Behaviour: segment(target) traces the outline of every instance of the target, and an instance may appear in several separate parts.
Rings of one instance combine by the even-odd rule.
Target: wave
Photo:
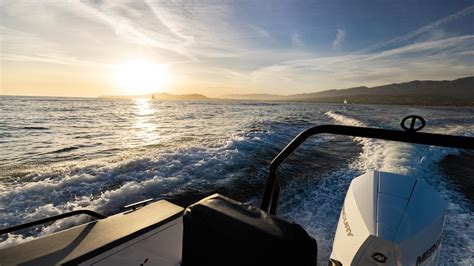
[[[63,148],[56,150],[55,150],[51,152],[48,153],[61,153],[68,152],[74,150],[80,149],[80,147],[76,146],[72,146],[70,147]]]
[[[23,127],[20,129],[29,130],[49,130],[49,128],[45,127]]]
[[[418,164],[419,160],[413,158],[413,145],[408,144],[367,138],[355,137],[354,140],[363,146],[363,152],[359,155],[359,160],[355,161],[352,167],[364,172],[378,170],[402,174],[405,175],[409,174]],[[325,113],[328,117],[341,124],[346,125],[364,127],[368,127],[363,122],[332,111],[330,111]]]
[[[221,192],[238,200],[245,201],[260,198],[270,161],[283,146],[304,127],[309,126],[301,123],[295,127],[291,127],[286,123],[271,123],[251,126],[251,130],[232,136],[226,141],[205,146],[198,146],[162,149],[157,152],[152,145],[148,152],[137,154],[129,158],[86,162],[71,165],[40,168],[30,171],[21,178],[21,182],[10,183],[6,186],[0,186],[0,210],[4,227],[69,211],[86,208],[108,215],[119,212],[124,205],[148,198],[165,198],[186,206],[194,202],[207,193]],[[24,235],[11,235],[7,238],[15,239],[15,243],[31,236],[42,236],[85,221],[80,217],[60,221]],[[12,241],[4,241],[0,247],[11,245]],[[56,151],[66,152],[70,147]]]
[[[119,212],[124,205],[148,198],[180,198],[187,197],[193,201],[196,197],[185,196],[200,191],[211,193],[218,187],[225,188],[230,183],[245,179],[245,183],[239,187],[247,190],[253,187],[257,194],[263,184],[258,176],[264,174],[259,172],[263,165],[255,165],[259,155],[251,156],[260,152],[268,152],[268,149],[257,149],[267,142],[259,143],[261,139],[265,140],[266,132],[253,132],[240,136],[235,136],[221,146],[213,148],[199,147],[180,148],[174,151],[146,154],[124,161],[87,164],[80,164],[75,167],[64,167],[40,169],[23,177],[22,182],[0,188],[0,212],[2,212],[2,228],[26,221],[43,218],[53,215],[78,209],[91,209],[107,215]],[[59,221],[49,226],[43,227],[37,232],[30,232],[24,235],[8,235],[9,240],[0,243],[0,248],[15,244],[32,236],[36,237],[49,234],[83,222],[85,218],[79,217]],[[250,166],[254,164],[254,169],[249,169],[256,175],[252,177],[247,176],[241,170]],[[195,201],[183,204],[189,205]],[[266,161],[261,163],[268,165]]]

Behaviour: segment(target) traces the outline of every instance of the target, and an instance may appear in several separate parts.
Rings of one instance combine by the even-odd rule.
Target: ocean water
[[[293,137],[306,128],[321,124],[336,124],[398,129],[401,118],[411,114],[422,115],[427,121],[427,127],[422,131],[469,136],[474,136],[474,107],[420,107],[295,103],[268,103],[225,101],[154,101],[146,100],[32,97],[13,97],[1,96],[0,101],[0,228],[77,209],[91,209],[108,215],[120,212],[123,205],[149,198],[164,198],[181,205],[186,206],[207,195],[217,192],[258,206],[266,179],[270,161]],[[474,265],[474,204],[470,190],[463,189],[474,177],[472,169],[455,176],[455,165],[446,162],[447,155],[455,161],[472,163],[473,154],[451,149],[356,138],[323,135],[308,140],[280,169],[283,186],[279,215],[298,222],[319,242],[319,264],[326,265],[329,256],[343,198],[351,179],[367,171],[378,169],[422,178],[438,190],[447,203],[447,217],[441,255],[441,265]],[[32,230],[1,237],[0,248],[54,232],[88,220],[84,217],[75,217]]]

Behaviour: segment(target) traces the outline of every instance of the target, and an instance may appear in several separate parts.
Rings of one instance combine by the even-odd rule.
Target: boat
[[[348,104],[347,98],[346,100],[345,98],[343,103],[345,104]]]
[[[404,130],[398,130],[336,125],[320,125],[307,129],[294,138],[270,163],[268,178],[259,207],[239,202],[219,194],[211,195],[185,208],[164,200],[149,199],[124,206],[123,212],[107,217],[90,210],[79,210],[2,229],[1,234],[16,232],[76,215],[89,215],[96,220],[0,250],[0,265],[226,265],[317,265],[317,240],[312,237],[298,224],[278,216],[278,208],[281,191],[281,180],[277,172],[279,166],[309,137],[321,134],[332,134],[465,149],[474,149],[474,138],[419,132],[425,125],[425,119],[413,115],[403,118],[401,125]],[[329,262],[331,266],[352,265],[434,265],[438,261],[443,240],[446,204],[435,189],[421,179],[380,171],[371,171],[354,178],[349,186],[341,209]]]

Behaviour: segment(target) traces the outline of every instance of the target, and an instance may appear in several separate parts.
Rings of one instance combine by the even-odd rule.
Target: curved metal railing
[[[456,136],[428,133],[418,133],[417,131],[424,127],[425,123],[424,119],[418,116],[408,116],[402,120],[401,124],[405,131],[370,128],[350,126],[334,125],[322,125],[313,127],[304,131],[297,136],[275,157],[271,163],[267,182],[265,188],[260,208],[265,211],[271,214],[276,214],[281,190],[280,181],[277,175],[277,169],[302,143],[312,136],[325,133],[358,137],[371,138],[409,143],[429,145],[468,149],[474,149],[474,137]],[[408,118],[412,119],[411,124],[408,128],[405,124]],[[416,120],[420,120],[421,126],[415,128],[416,124]]]

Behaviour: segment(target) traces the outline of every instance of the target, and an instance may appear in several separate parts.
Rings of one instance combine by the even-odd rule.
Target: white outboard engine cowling
[[[437,192],[422,180],[406,176],[377,171],[367,173],[352,180],[345,198],[338,224],[330,260],[330,265],[437,265],[444,227],[445,213],[445,203]]]

